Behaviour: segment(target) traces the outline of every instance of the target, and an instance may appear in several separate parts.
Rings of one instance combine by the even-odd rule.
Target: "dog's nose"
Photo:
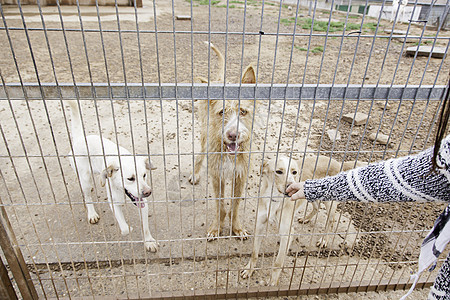
[[[227,134],[227,138],[231,141],[236,141],[238,137],[238,133],[234,131],[229,132]]]
[[[143,197],[149,197],[152,193],[153,192],[149,189],[150,190],[145,190],[143,193]]]

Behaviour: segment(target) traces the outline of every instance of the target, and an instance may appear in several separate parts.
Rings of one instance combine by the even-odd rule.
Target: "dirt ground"
[[[94,190],[101,219],[97,225],[88,225],[79,184],[66,156],[70,151],[67,108],[63,111],[60,101],[14,99],[0,102],[0,121],[3,138],[0,148],[3,201],[40,296],[45,297],[115,295],[126,297],[147,295],[155,292],[231,288],[252,288],[267,284],[277,244],[276,228],[270,227],[263,245],[257,272],[247,281],[238,276],[250,256],[253,240],[241,241],[228,236],[230,228],[226,225],[223,238],[213,242],[206,242],[206,231],[211,221],[213,208],[211,183],[204,172],[199,186],[192,186],[187,181],[198,146],[199,123],[195,116],[195,104],[190,100],[143,101],[139,99],[121,100],[82,100],[83,120],[89,133],[102,135],[140,153],[151,153],[153,164],[159,168],[151,174],[154,192],[150,206],[151,231],[161,245],[157,254],[145,253],[135,207],[126,205],[126,218],[135,229],[129,236],[122,237],[107,204],[105,191],[98,185]],[[208,50],[203,41],[211,39],[226,55],[226,82],[238,82],[241,70],[251,63],[257,67],[259,83],[444,85],[450,68],[449,60],[406,57],[401,50],[419,41],[413,38],[409,43],[380,37],[342,38],[342,30],[334,32],[327,38],[309,35],[310,30],[296,26],[297,36],[293,42],[295,8],[267,3],[262,11],[260,2],[250,1],[245,13],[241,2],[235,0],[227,15],[222,2],[210,8],[201,1],[194,1],[192,22],[172,19],[171,1],[156,1],[156,13],[151,2],[138,10],[139,23],[135,22],[133,8],[120,8],[120,29],[114,8],[100,7],[101,35],[95,8],[81,8],[82,25],[73,7],[62,7],[65,32],[50,30],[62,27],[56,7],[46,7],[44,18],[47,31],[43,31],[40,16],[32,6],[23,8],[28,31],[14,30],[23,26],[17,7],[2,6],[8,30],[0,29],[1,77],[7,83],[82,83],[97,82],[124,83],[193,82],[195,76],[208,76]],[[254,231],[259,180],[258,165],[262,160],[262,152],[294,152],[296,157],[305,152],[320,152],[339,160],[358,160],[371,162],[416,152],[430,145],[430,127],[439,105],[431,101],[339,101],[326,101],[273,101],[262,101],[257,111],[252,148],[252,167],[246,188],[246,199],[240,210],[250,232]],[[415,268],[421,241],[443,208],[444,204],[375,204],[343,203],[339,206],[339,224],[327,249],[318,249],[314,243],[324,234],[325,212],[323,208],[312,224],[294,224],[293,232],[297,235],[282,273],[281,286],[369,280],[373,283],[385,279],[406,279]],[[304,299],[397,299],[405,291],[309,296]],[[366,125],[353,126],[341,120],[341,115],[356,111],[371,115]],[[387,147],[370,141],[368,134],[379,131],[391,137]],[[173,10],[175,15],[191,15],[190,2],[178,0]],[[433,37],[435,33],[412,25],[409,35]],[[324,132],[335,128],[342,135],[340,140],[331,141]],[[392,24],[382,20],[377,35],[386,36],[383,29],[390,29]],[[317,11],[316,20],[328,19],[329,12]],[[425,298],[425,291],[415,291],[411,299]],[[333,13],[332,20],[345,21],[345,14]],[[308,9],[300,8],[300,22],[304,22]],[[211,71],[217,69],[216,58],[211,54]],[[352,15],[347,22],[360,23],[361,17]],[[446,47],[448,40],[439,40],[435,45]],[[407,30],[407,24],[397,24],[396,29]],[[373,34],[373,27],[368,26],[363,33]],[[364,23],[377,22],[369,17]],[[82,27],[85,32],[71,31]],[[137,23],[141,34],[135,32]],[[438,36],[449,36],[447,31]]]

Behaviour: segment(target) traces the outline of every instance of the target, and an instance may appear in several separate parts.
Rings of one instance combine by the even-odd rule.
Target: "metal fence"
[[[23,298],[100,297],[132,298],[195,297],[244,297],[319,294],[406,288],[410,273],[416,266],[421,242],[443,205],[424,203],[381,204],[339,203],[336,215],[337,224],[330,233],[326,231],[327,212],[322,208],[309,224],[300,224],[295,217],[289,234],[293,239],[278,285],[269,285],[280,236],[276,225],[266,226],[256,271],[248,280],[240,276],[252,253],[258,206],[261,196],[261,167],[265,160],[283,155],[298,159],[323,155],[341,162],[354,161],[367,163],[420,152],[432,143],[435,124],[449,70],[448,53],[450,35],[440,27],[428,29],[426,19],[414,19],[422,7],[416,1],[408,5],[409,22],[390,22],[391,2],[378,2],[378,16],[370,16],[370,2],[349,3],[346,8],[332,0],[326,2],[216,1],[143,1],[143,7],[59,6],[23,5],[0,5],[0,74],[2,85],[0,92],[0,181],[2,258],[13,281]],[[146,251],[143,235],[142,211],[129,203],[123,207],[125,219],[135,230],[123,236],[107,200],[107,191],[95,177],[91,200],[100,216],[98,224],[89,224],[80,179],[81,175],[70,166],[73,148],[68,100],[75,100],[80,107],[84,133],[103,136],[129,150],[136,160],[148,156],[156,170],[149,170],[152,194],[148,199],[150,231],[159,244],[158,252]],[[208,242],[207,233],[215,215],[214,179],[208,167],[215,162],[209,149],[203,154],[200,144],[202,129],[214,120],[201,120],[200,105],[208,99],[231,100],[241,106],[246,99],[254,103],[250,129],[249,160],[243,165],[247,172],[239,215],[250,236],[247,240],[236,238],[227,219],[219,238]],[[191,185],[188,180],[198,153],[207,155],[198,185]],[[224,83],[212,82],[220,68],[217,56],[203,41],[213,42],[222,52],[225,60]],[[241,74],[250,63],[255,71],[255,83],[240,83]],[[331,238],[325,248],[316,247],[316,242],[329,233]],[[422,275],[421,286],[430,285],[436,273]],[[224,200],[233,200],[229,190],[231,179],[226,180]],[[8,281],[3,280],[0,292],[12,295]],[[361,123],[344,118],[361,114],[366,115]],[[428,46],[427,53],[407,49],[415,46]],[[210,83],[197,83],[198,76],[209,79]],[[304,216],[309,206],[300,209],[296,216]],[[444,20],[450,6],[448,0],[443,14]],[[208,145],[216,132],[208,132]],[[224,132],[225,116],[219,127]],[[88,161],[97,156],[87,153]]]

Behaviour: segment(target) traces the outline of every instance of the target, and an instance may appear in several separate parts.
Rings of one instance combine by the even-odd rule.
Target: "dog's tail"
[[[219,76],[213,81],[219,82],[223,82],[224,80],[225,61],[224,57],[218,48],[213,44],[207,41],[205,41],[206,44],[210,46],[213,51],[215,52],[218,57],[219,61],[219,71],[217,76]]]
[[[79,105],[77,101],[75,100],[67,100],[66,102],[69,104],[71,113],[71,123],[72,139],[75,139],[75,137],[81,137],[85,134],[83,134],[82,123],[80,112],[78,105]]]

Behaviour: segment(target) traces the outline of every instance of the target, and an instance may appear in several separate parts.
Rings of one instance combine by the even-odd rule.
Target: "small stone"
[[[389,136],[387,135],[381,134],[383,133],[378,133],[378,136],[376,132],[369,134],[369,139],[372,141],[376,141],[378,143],[383,145],[387,145],[388,143]]]
[[[342,119],[350,123],[354,122],[354,125],[358,126],[366,123],[368,119],[368,115],[358,112],[356,114],[354,113],[350,113],[343,116]]]
[[[176,18],[178,20],[191,20],[191,16],[185,15],[177,15]]]
[[[406,35],[407,33],[407,31],[401,30],[396,30],[398,29],[393,30],[389,29],[385,29],[384,32],[388,34],[390,34],[392,32],[393,35]]]
[[[441,47],[423,46],[416,46],[412,47],[408,47],[406,50],[406,55],[413,56],[414,56],[417,51],[417,56],[429,56],[429,55],[431,51],[431,57],[438,58],[443,58],[445,55],[445,47]]]
[[[392,105],[390,103],[384,102],[377,102],[377,106],[381,109],[385,109],[388,110],[392,108]]]
[[[337,130],[331,129],[327,131],[327,134],[330,140],[332,141],[339,140],[341,139],[341,135],[340,134]]]

